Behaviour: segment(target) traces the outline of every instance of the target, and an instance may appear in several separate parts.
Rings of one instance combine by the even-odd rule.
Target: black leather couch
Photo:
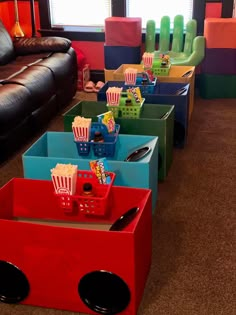
[[[30,137],[40,130],[45,128],[54,115],[69,103],[75,95],[77,87],[77,57],[75,52],[71,45],[71,41],[65,38],[57,37],[46,37],[24,38],[13,41],[0,20],[0,163],[5,160],[26,143]]]

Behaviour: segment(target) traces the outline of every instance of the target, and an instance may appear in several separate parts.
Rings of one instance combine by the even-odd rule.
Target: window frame
[[[97,32],[80,32],[79,30],[71,31],[65,31],[62,29],[52,28],[50,21],[49,0],[37,0],[38,2],[40,22],[41,28],[38,32],[43,36],[61,36],[66,37],[72,40],[83,41],[92,41],[105,42],[105,36],[104,32],[99,33]],[[203,35],[205,14],[205,4],[208,2],[222,2],[222,17],[226,18],[228,17],[232,17],[233,8],[233,4],[234,0],[193,0],[193,19],[196,19],[198,27],[197,32],[198,35]],[[116,16],[123,17],[126,15],[126,0],[112,0],[112,16]],[[142,35],[144,43],[145,37],[145,32]],[[158,37],[158,34],[155,35]]]

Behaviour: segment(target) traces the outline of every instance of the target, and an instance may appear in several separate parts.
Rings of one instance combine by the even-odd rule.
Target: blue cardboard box
[[[172,162],[173,156],[174,112],[174,106],[172,105],[146,104],[141,112],[140,117],[136,119],[128,118],[115,118],[116,123],[120,125],[120,130],[119,134],[147,135],[158,136],[158,180],[163,181],[166,177]],[[94,123],[99,119],[96,116],[107,111],[106,102],[85,101],[81,101],[76,104],[73,107],[63,114],[64,120],[64,131],[71,132],[72,130],[72,123],[76,116],[91,118]]]
[[[173,105],[175,106],[174,131],[174,147],[182,148],[187,144],[188,126],[189,106],[189,102],[190,84],[180,83],[163,83],[158,82],[155,86],[153,93],[142,94],[142,96],[145,100],[143,107],[145,107],[145,104],[160,104]],[[124,92],[128,86],[121,81],[108,81],[100,90],[97,95],[97,101],[106,101],[106,92],[109,87],[123,87]],[[179,95],[178,92],[183,92]]]
[[[147,188],[152,190],[152,207],[154,212],[156,206],[158,187],[158,137],[154,136],[134,135],[119,135],[117,140],[115,154],[113,157],[107,158],[109,169],[109,171],[114,172],[116,175],[114,186],[124,186],[142,188]],[[76,146],[74,142],[74,137],[72,132],[45,132],[22,156],[24,175],[25,178],[38,179],[51,179],[51,174],[50,170],[55,167],[56,163],[61,163],[65,164],[69,163],[77,165],[80,170],[90,170],[89,161],[98,159],[93,154],[92,150],[88,156],[79,156]],[[124,161],[127,156],[139,148],[145,147],[147,146],[151,148],[150,152],[143,158],[135,162],[128,162]]]

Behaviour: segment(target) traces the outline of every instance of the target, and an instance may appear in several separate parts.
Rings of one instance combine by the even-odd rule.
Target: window
[[[97,0],[83,1],[82,8],[81,7],[81,1],[77,0],[49,0],[51,25],[54,27],[58,27],[63,26],[68,29],[77,26],[87,29],[92,28],[98,31],[104,31],[104,20],[112,15],[111,12],[112,0]],[[180,1],[167,0],[163,1],[159,0],[152,0],[140,1],[137,5],[137,0],[126,0],[126,16],[131,17],[142,17],[142,27],[145,29],[147,21],[151,19],[156,20],[156,27],[159,28],[160,20],[163,15],[170,16],[172,24],[175,15],[179,14],[183,15],[186,22],[192,18],[193,6],[193,0],[178,0]],[[122,1],[120,1],[120,2],[122,6]]]
[[[64,29],[73,29],[73,27],[78,26],[83,29],[87,31],[90,29],[96,31],[104,31],[104,19],[111,16],[111,0],[87,0],[83,1],[77,0],[49,0],[51,27],[64,27]]]
[[[142,17],[142,27],[145,28],[148,20],[155,20],[156,24],[156,28],[159,28],[160,24],[161,17],[165,15],[169,16],[171,21],[171,25],[173,26],[173,20],[176,15],[184,15],[184,25],[192,18],[193,8],[193,0],[180,0],[176,1],[170,0],[150,0],[140,1],[138,5],[136,0],[126,0],[126,12],[128,17]]]
[[[113,16],[132,16],[134,17],[141,16],[143,21],[144,27],[147,19],[155,19],[157,28],[159,28],[160,21],[160,17],[167,13],[171,18],[179,13],[185,16],[185,22],[191,18],[196,19],[198,24],[198,35],[203,34],[204,21],[205,15],[205,4],[207,0],[177,0],[179,1],[169,0],[164,1],[156,0],[146,0],[142,1],[136,0],[38,0],[39,5],[40,21],[41,28],[40,33],[44,36],[54,35],[57,36],[66,36],[72,40],[99,41],[104,41],[104,21],[106,17]],[[152,3],[147,10],[146,6],[148,2]],[[235,0],[227,0],[232,2]],[[231,14],[232,17],[232,9]]]

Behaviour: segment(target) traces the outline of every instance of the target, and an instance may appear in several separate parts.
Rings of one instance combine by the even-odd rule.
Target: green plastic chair
[[[178,15],[174,17],[173,37],[172,44],[170,48],[170,20],[169,16],[163,16],[161,20],[160,29],[160,34],[158,48],[157,52],[155,49],[155,38],[156,26],[154,20],[147,20],[146,31],[145,44],[146,52],[154,52],[154,58],[158,58],[160,54],[168,54],[170,57],[170,61],[172,65],[193,66],[199,65],[205,56],[205,36],[197,36],[197,22],[193,19],[187,22],[185,31],[184,28],[184,20],[182,15]]]

